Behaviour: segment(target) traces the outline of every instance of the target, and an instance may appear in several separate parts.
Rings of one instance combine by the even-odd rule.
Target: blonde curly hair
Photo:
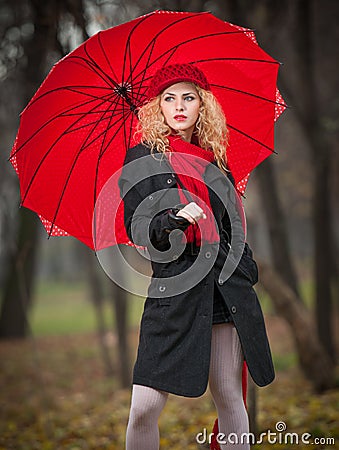
[[[226,151],[228,144],[228,130],[226,124],[226,118],[220,105],[213,93],[202,88],[194,84],[196,88],[201,101],[198,119],[195,126],[194,135],[197,137],[199,144],[203,149],[212,151],[218,166],[223,171],[227,171],[227,160]],[[161,93],[139,109],[138,114],[139,120],[136,131],[137,135],[141,136],[141,142],[150,147],[152,152],[156,150],[163,153],[170,151],[168,137],[172,132],[171,128],[168,126],[162,113],[160,104],[161,98]]]

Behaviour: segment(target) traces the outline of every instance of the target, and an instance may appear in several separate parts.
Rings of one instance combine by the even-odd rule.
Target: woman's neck
[[[193,131],[191,130],[183,130],[185,131],[180,131],[174,134],[174,136],[176,136],[180,137],[183,141],[190,143],[191,143],[192,139]]]

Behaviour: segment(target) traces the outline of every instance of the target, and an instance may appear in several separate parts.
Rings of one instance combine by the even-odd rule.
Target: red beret
[[[157,96],[167,88],[172,85],[181,82],[188,82],[193,83],[206,90],[210,90],[210,86],[203,72],[192,64],[176,64],[174,65],[164,66],[156,72],[151,81],[150,86],[148,90],[148,97],[153,98]]]

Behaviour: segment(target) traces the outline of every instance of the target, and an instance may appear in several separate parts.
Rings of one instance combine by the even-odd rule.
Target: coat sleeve
[[[235,273],[239,276],[243,277],[244,276],[254,285],[258,280],[258,271],[257,266],[253,258],[253,254],[246,240],[245,223],[242,202],[234,186],[234,180],[231,174],[227,175],[233,186],[232,188],[229,183],[225,187],[227,191],[225,204],[226,208],[221,223],[221,245],[225,250],[223,254],[223,259],[218,261],[220,269],[224,270],[223,266],[225,259],[230,252],[232,252],[230,261],[234,260],[237,264],[235,268]],[[221,278],[223,278],[225,274],[222,274]]]
[[[155,213],[152,206],[137,208],[145,201],[147,204],[147,197],[142,196],[143,189],[139,190],[138,186],[130,188],[127,193],[123,196],[124,208],[124,221],[127,234],[133,243],[137,245],[149,247],[150,245],[161,251],[168,250],[170,246],[169,237],[172,230],[179,229],[183,231],[190,225],[186,219],[182,218],[178,221],[175,216],[177,209],[174,207],[161,212]],[[148,196],[150,202],[152,202],[154,194]]]
[[[222,219],[222,234],[224,234],[224,238],[228,244],[237,243],[241,242],[244,243],[245,239],[245,227],[246,225],[244,219],[243,206],[240,198],[236,190],[235,186],[235,182],[233,177],[230,172],[226,175],[231,183],[226,184],[225,188],[227,192],[225,195],[226,208],[225,213]]]
[[[176,205],[163,211],[157,211],[157,201],[162,192],[159,188],[163,184],[164,175],[163,173],[147,175],[149,167],[141,161],[138,165],[137,158],[144,155],[139,149],[134,155],[128,154],[125,160],[125,164],[119,182],[120,194],[123,200],[124,206],[124,222],[126,230],[128,236],[134,244],[150,248],[154,246],[157,250],[164,251],[170,248],[169,236],[171,232],[176,229],[185,230],[190,224],[186,219],[176,217]],[[131,170],[127,169],[127,163],[135,161],[134,166],[136,169]],[[140,177],[140,172],[146,172],[144,177]],[[129,151],[133,153],[133,148]]]

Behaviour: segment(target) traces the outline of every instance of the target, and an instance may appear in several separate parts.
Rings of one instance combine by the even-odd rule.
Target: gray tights
[[[211,358],[209,380],[209,387],[218,413],[219,431],[227,436],[231,433],[235,433],[240,437],[242,433],[248,433],[248,418],[242,396],[242,376],[243,356],[238,336],[235,327],[231,324],[213,325],[212,331]],[[166,403],[168,397],[168,393],[144,386],[138,385],[133,385],[131,406],[126,438],[126,450],[159,450],[159,439],[158,418]],[[249,445],[225,445],[221,444],[221,449],[249,449]]]

